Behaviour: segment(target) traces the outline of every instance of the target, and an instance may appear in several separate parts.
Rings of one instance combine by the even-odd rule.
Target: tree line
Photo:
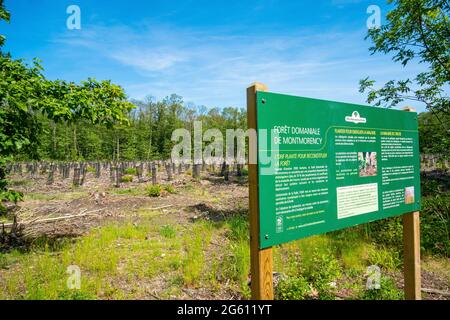
[[[150,96],[141,101],[137,100],[130,101],[135,107],[126,114],[127,120],[126,124],[117,124],[113,126],[98,125],[84,119],[74,122],[56,122],[43,115],[38,116],[41,128],[37,139],[38,143],[35,155],[25,151],[18,154],[15,160],[27,160],[40,159],[60,161],[91,161],[98,160],[121,161],[148,160],[164,160],[170,158],[173,145],[177,142],[172,141],[172,134],[175,129],[184,128],[193,133],[194,121],[202,121],[203,131],[212,128],[218,129],[224,134],[227,129],[246,129],[246,110],[233,107],[222,108],[199,106],[188,103],[184,103],[182,97],[173,94],[159,101]]]
[[[37,137],[36,152],[30,153],[26,149],[14,156],[16,160],[87,161],[104,160],[108,161],[163,160],[170,158],[173,145],[177,142],[172,141],[172,132],[176,129],[185,128],[193,133],[194,121],[202,121],[203,131],[214,128],[220,130],[224,136],[227,129],[247,129],[247,117],[246,110],[234,107],[220,108],[215,107],[211,108],[184,103],[182,97],[173,94],[157,102],[151,95],[142,101],[133,100],[134,109],[126,113],[126,123],[112,126],[94,124],[84,118],[74,122],[56,122],[43,115],[38,117],[41,129]],[[450,122],[449,115],[424,112],[419,115],[420,149],[421,153],[427,154],[448,155],[450,148],[450,141],[448,133],[442,125],[442,121]]]

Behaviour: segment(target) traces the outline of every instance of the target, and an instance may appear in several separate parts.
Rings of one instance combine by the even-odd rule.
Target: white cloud
[[[176,66],[176,64],[185,60],[185,56],[184,58],[183,55],[172,52],[169,50],[166,51],[162,50],[154,51],[151,49],[131,48],[118,51],[112,52],[110,57],[125,65],[128,65],[136,68],[141,71],[160,71]]]
[[[138,29],[121,26],[111,27],[83,26],[83,32],[76,35],[67,34],[55,40],[60,44],[78,49],[91,50],[92,54],[99,55],[122,66],[131,67],[130,71],[135,73],[136,81],[127,80],[123,85],[132,98],[141,98],[148,94],[161,98],[174,92],[184,96],[185,100],[209,106],[245,106],[245,87],[256,80],[267,84],[271,90],[298,95],[360,103],[364,103],[364,97],[358,93],[358,80],[370,75],[382,81],[402,77],[405,71],[389,61],[386,57],[370,57],[367,48],[368,44],[363,39],[366,32],[364,28],[351,32],[307,30],[294,31],[289,34],[259,34],[242,36],[222,30],[194,30],[175,28],[168,26],[142,26]],[[120,84],[120,79],[111,79]]]

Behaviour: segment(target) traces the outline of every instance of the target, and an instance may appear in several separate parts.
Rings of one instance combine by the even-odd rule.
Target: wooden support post
[[[403,253],[404,257],[403,262],[404,260],[404,292],[406,300],[421,300],[421,270],[420,247],[420,212],[412,212],[403,215],[403,241],[404,251]],[[406,107],[402,109],[411,112],[415,112],[416,110],[410,107]]]
[[[414,212],[403,215],[403,225],[404,265],[404,292],[406,300],[421,300],[421,271],[420,248],[420,217],[419,212]]]
[[[258,164],[249,162],[249,202],[250,236],[251,264],[251,296],[253,300],[272,300],[274,296],[273,291],[273,257],[272,248],[260,249],[259,242],[260,225],[259,216],[258,181]],[[257,130],[256,104],[257,106],[256,95],[256,91],[266,91],[269,89],[264,85],[259,83],[255,83],[247,89],[247,106],[248,128]],[[257,147],[250,148],[248,152],[257,152]],[[255,159],[258,157],[252,157]]]

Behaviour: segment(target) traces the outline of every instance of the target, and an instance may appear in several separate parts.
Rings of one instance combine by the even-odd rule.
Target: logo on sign
[[[346,116],[345,119],[346,122],[351,122],[356,124],[361,123],[366,123],[367,121],[367,119],[361,117],[358,111],[354,111],[352,114],[352,116]]]
[[[283,231],[283,217],[277,217],[276,222],[276,232],[278,233],[282,233]]]

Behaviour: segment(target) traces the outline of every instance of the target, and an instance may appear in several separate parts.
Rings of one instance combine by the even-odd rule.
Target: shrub
[[[226,224],[229,229],[227,236],[229,240],[226,250],[225,249],[226,254],[223,258],[220,267],[223,278],[230,279],[237,282],[244,296],[248,287],[247,283],[250,264],[249,237],[248,226],[248,222],[245,216],[237,215],[227,218]]]
[[[396,287],[394,280],[388,277],[381,277],[380,285],[380,289],[375,289],[365,290],[362,295],[360,299],[369,300],[398,300],[403,299],[404,295],[403,292]]]
[[[175,238],[176,234],[176,230],[171,226],[169,225],[165,225],[161,227],[159,231],[160,235],[166,238]]]
[[[370,249],[369,254],[368,261],[370,265],[376,265],[382,268],[387,270],[394,271],[398,269],[402,265],[402,261],[400,256],[399,251],[394,248],[378,247],[374,247]]]
[[[339,263],[336,259],[331,250],[327,250],[329,251],[324,253],[316,250],[313,255],[312,259],[307,265],[304,271],[304,275],[318,292],[320,299],[334,299],[335,295],[334,294],[335,288],[331,284],[340,278],[341,274],[341,267]]]
[[[124,174],[131,175],[137,175],[137,171],[136,168],[127,168],[124,170]]]
[[[439,194],[433,197],[428,197],[422,198],[422,208],[420,216],[421,220],[420,224],[421,228],[421,246],[423,251],[427,253],[441,255],[446,257],[450,256],[450,192],[443,194]],[[369,227],[370,229],[369,235],[371,239],[378,243],[388,246],[393,246],[400,251],[402,247],[402,234],[403,230],[401,217],[395,217],[371,223]]]
[[[165,185],[164,188],[164,190],[168,192],[169,193],[173,194],[177,192],[176,191],[175,188],[171,185]]]
[[[58,299],[63,300],[96,300],[98,297],[94,294],[90,292],[86,292],[81,290],[71,290],[67,289],[58,294]]]
[[[96,169],[94,167],[90,166],[88,166],[86,170],[88,171],[86,172],[95,173],[96,171]]]
[[[6,216],[7,214],[7,209],[1,202],[0,200],[0,217],[2,216]]]
[[[447,194],[439,195],[432,197],[425,198],[422,202],[421,221],[421,244],[424,250],[429,253],[450,257],[450,193]]]
[[[133,176],[129,175],[124,175],[126,176],[122,176],[121,181],[123,183],[129,183],[133,181]]]
[[[159,197],[161,194],[161,186],[159,185],[151,185],[147,187],[147,192],[148,196],[153,197]]]
[[[378,244],[395,247],[399,250],[401,249],[403,241],[403,236],[402,217],[393,217],[391,218],[381,220],[371,223],[367,226],[369,237],[373,240]]]
[[[443,174],[433,174],[421,173],[421,192],[422,196],[433,196],[437,194],[448,193],[450,190],[450,176],[447,174],[441,173]]]
[[[281,300],[303,300],[309,295],[311,290],[309,285],[307,281],[301,275],[300,277],[290,278],[284,279],[279,282],[275,293],[276,299]]]

